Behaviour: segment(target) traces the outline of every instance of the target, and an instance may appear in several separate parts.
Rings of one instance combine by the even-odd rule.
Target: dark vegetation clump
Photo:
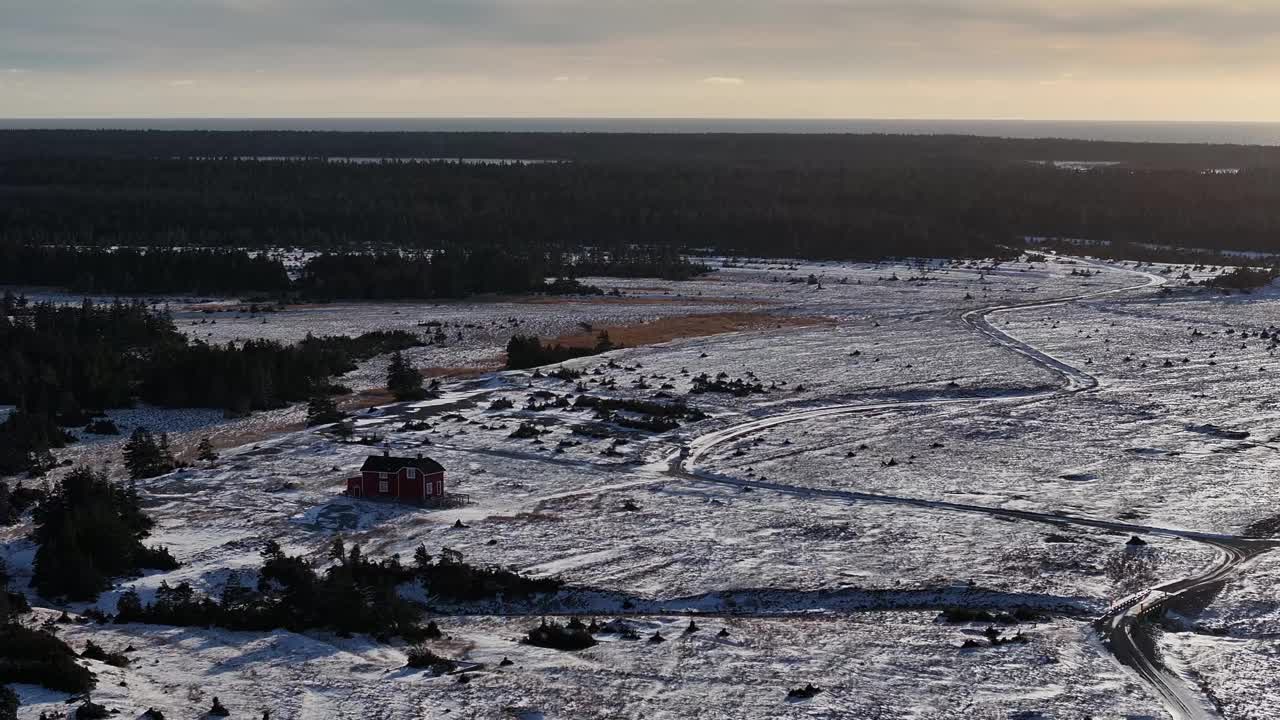
[[[507,361],[505,366],[509,369],[525,369],[564,362],[572,359],[600,354],[616,348],[606,333],[602,331],[597,338],[595,345],[591,347],[571,347],[560,344],[545,344],[536,336],[513,335],[509,341],[506,349]]]
[[[566,381],[572,381],[581,378],[583,374],[582,370],[577,370],[561,366],[548,373],[546,376]]]
[[[219,698],[215,696],[212,702],[212,706],[207,715],[211,717],[226,717],[230,716],[230,711],[221,703]]]
[[[712,268],[705,264],[688,260],[670,248],[648,248],[632,246],[617,249],[609,252],[591,251],[583,253],[572,261],[571,267],[574,273],[580,276],[601,277],[651,277],[669,280],[685,280],[712,272]]]
[[[478,567],[464,563],[461,553],[446,549],[435,559],[420,545],[411,566],[402,565],[397,555],[379,562],[365,557],[357,544],[347,550],[339,537],[329,554],[333,564],[318,573],[303,557],[286,555],[277,543],[269,542],[261,554],[263,561],[256,587],[246,587],[234,573],[228,580],[219,599],[201,596],[186,582],[172,587],[162,582],[152,603],[144,605],[136,592],[129,590],[120,597],[114,621],[189,626],[205,626],[258,631],[283,628],[295,631],[323,628],[342,633],[366,633],[382,637],[400,636],[412,641],[440,636],[434,621],[424,628],[418,624],[422,609],[401,597],[397,588],[407,582],[420,582],[430,597],[447,602],[468,602],[501,597],[509,600],[558,591],[563,585],[556,579],[530,579],[499,567]]]
[[[17,720],[17,709],[19,706],[19,699],[15,692],[6,685],[0,685],[0,720]]]
[[[508,436],[513,439],[535,439],[541,436],[542,432],[535,423],[527,422],[523,422]]]
[[[572,627],[560,624],[554,621],[548,622],[544,619],[540,625],[529,630],[525,638],[521,642],[535,646],[569,651],[585,649],[593,646],[598,643],[584,627]]]
[[[408,401],[424,399],[429,394],[423,387],[423,377],[413,365],[406,360],[401,352],[397,351],[392,356],[389,363],[386,378],[387,387],[397,401]]]
[[[738,378],[729,378],[725,373],[721,373],[714,378],[709,377],[705,372],[693,378],[690,392],[694,394],[713,393],[721,393],[741,397],[753,394],[764,394],[768,392],[762,383]]]
[[[457,662],[437,655],[429,648],[423,645],[416,645],[408,651],[407,667],[419,669],[427,669],[438,675],[450,673],[457,668]]]
[[[115,422],[108,418],[103,417],[90,420],[86,425],[84,429],[88,434],[107,435],[119,435],[120,431]]]
[[[52,414],[30,411],[22,406],[8,414],[0,426],[0,476],[27,473],[34,477],[41,476],[57,464],[51,451],[62,448],[74,441],[74,437],[60,427]],[[1,396],[0,402],[6,402]]]
[[[145,428],[136,428],[123,447],[124,462],[131,478],[136,479],[152,478],[172,472],[178,465],[172,452],[167,434],[163,432],[157,437]]]
[[[0,475],[46,472],[53,464],[52,453],[73,440],[63,427],[84,426],[86,409],[127,408],[139,400],[161,407],[209,407],[237,416],[307,399],[330,386],[330,377],[352,371],[359,360],[423,344],[416,334],[400,331],[379,331],[355,337],[308,337],[292,346],[265,340],[251,340],[238,345],[211,345],[180,334],[167,314],[153,311],[141,302],[65,306],[48,303],[32,304],[6,294],[0,316],[0,379],[0,403],[18,407],[0,425]],[[163,463],[146,471],[163,470]]]
[[[993,627],[989,627],[982,633],[993,647],[1009,644],[1025,644],[1029,643],[1029,639],[1019,631],[1014,636],[1006,638],[1002,636],[1001,631]]]
[[[585,284],[574,278],[560,277],[546,282],[539,290],[545,294],[554,295],[598,296],[604,294],[603,290],[597,286]]]
[[[171,570],[178,564],[165,548],[146,548],[141,542],[150,532],[153,522],[140,508],[135,487],[114,484],[104,475],[87,468],[77,468],[57,483],[35,511],[36,526],[33,537],[38,546],[34,561],[32,585],[45,597],[65,597],[76,600],[92,600],[117,577],[135,575],[144,569]]]
[[[76,709],[74,716],[75,720],[102,720],[111,717],[112,713],[104,706],[93,702],[91,700],[87,700]]]
[[[79,654],[83,658],[95,660],[101,662],[117,667],[123,668],[128,666],[130,661],[123,653],[117,652],[114,653],[108,652],[91,640],[87,642],[86,649]]]
[[[0,623],[0,685],[22,683],[40,685],[54,691],[70,693],[82,693],[90,691],[94,684],[94,676],[90,671],[77,663],[77,654],[64,642],[48,632],[24,627],[13,622]]]
[[[787,700],[797,700],[810,699],[821,693],[822,689],[813,685],[812,682],[803,687],[790,689],[787,694]]]
[[[598,413],[608,413],[612,416],[615,412],[622,411],[664,419],[698,421],[708,417],[703,411],[681,402],[666,403],[634,399],[614,398],[606,398],[588,395],[579,395],[574,402],[574,407],[595,409]]]
[[[1278,272],[1276,268],[1257,269],[1241,266],[1229,272],[1202,281],[1203,286],[1225,290],[1235,290],[1246,292],[1265,286],[1277,277]]]
[[[318,393],[308,400],[305,425],[309,427],[339,423],[347,418],[347,414],[339,409],[334,398],[326,393]]]
[[[34,488],[23,487],[21,480],[11,490],[6,482],[0,480],[0,526],[13,525],[30,509],[36,506],[44,496],[44,491]]]

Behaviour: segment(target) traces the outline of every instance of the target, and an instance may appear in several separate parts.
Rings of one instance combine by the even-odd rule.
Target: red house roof
[[[395,457],[386,454],[382,455],[369,456],[361,467],[361,471],[394,473],[403,468],[414,468],[425,474],[431,474],[444,472],[444,467],[435,460],[419,455],[415,458],[407,458]]]

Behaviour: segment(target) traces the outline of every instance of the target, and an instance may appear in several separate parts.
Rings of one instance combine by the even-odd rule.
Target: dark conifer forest
[[[11,301],[0,319],[0,404],[18,407],[0,425],[0,474],[49,469],[48,451],[64,446],[70,440],[62,428],[86,425],[101,410],[131,406],[138,399],[160,407],[204,407],[222,409],[232,416],[286,405],[329,390],[331,377],[353,370],[357,360],[422,344],[420,337],[404,331],[375,332],[356,337],[309,337],[291,346],[264,340],[221,346],[186,340],[165,314],[152,311],[140,302],[97,304],[87,301],[75,307],[44,303],[19,307]]]
[[[1280,249],[1280,152],[1273,148],[950,137],[799,135],[586,135],[495,133],[337,133],[0,131],[0,241],[16,245],[238,248],[324,248],[377,247],[495,253],[537,259],[554,273],[561,254],[589,248],[619,252],[632,248],[818,258],[873,259],[888,255],[981,256],[1028,235],[1254,250]],[[243,258],[211,256],[216,263],[243,268],[198,285],[214,290],[255,283],[268,290],[283,283],[278,268]],[[61,269],[59,283],[87,287],[99,282],[116,290],[143,282],[115,268],[92,273]],[[154,277],[180,260],[159,256],[134,272],[140,278]],[[441,160],[476,157],[551,160],[556,162],[487,164]],[[1088,170],[1056,168],[1055,160],[1107,161]],[[398,159],[390,162],[330,162],[348,156]],[[462,269],[456,285],[469,284]]]
[[[247,295],[278,300],[330,301],[340,299],[429,299],[464,298],[481,294],[554,294],[601,293],[598,288],[578,284],[574,276],[652,277],[683,280],[711,271],[708,266],[693,262],[670,248],[630,247],[610,252],[581,251],[569,254],[514,248],[483,247],[432,251],[332,251],[313,256],[302,265],[297,280],[291,279],[282,260],[264,251],[234,249],[101,247],[37,245],[0,241],[0,285],[53,286],[77,292],[100,294],[154,294]]]

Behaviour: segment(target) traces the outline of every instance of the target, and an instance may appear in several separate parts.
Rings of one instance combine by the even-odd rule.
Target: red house
[[[444,480],[444,468],[438,462],[419,453],[415,458],[392,457],[385,449],[382,455],[368,457],[362,466],[360,475],[348,479],[347,494],[353,497],[380,499],[389,499],[406,502],[432,502],[445,497]]]

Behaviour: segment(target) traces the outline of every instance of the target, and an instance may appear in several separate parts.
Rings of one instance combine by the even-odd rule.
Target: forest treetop
[[[481,158],[570,161],[576,163],[655,166],[782,167],[786,168],[991,167],[1017,165],[1036,160],[1104,160],[1146,169],[1280,168],[1280,147],[1213,144],[1113,142],[1067,139],[1028,139],[951,135],[719,133],[416,132],[124,130],[31,130],[0,130],[0,159],[305,157],[320,158]]]

